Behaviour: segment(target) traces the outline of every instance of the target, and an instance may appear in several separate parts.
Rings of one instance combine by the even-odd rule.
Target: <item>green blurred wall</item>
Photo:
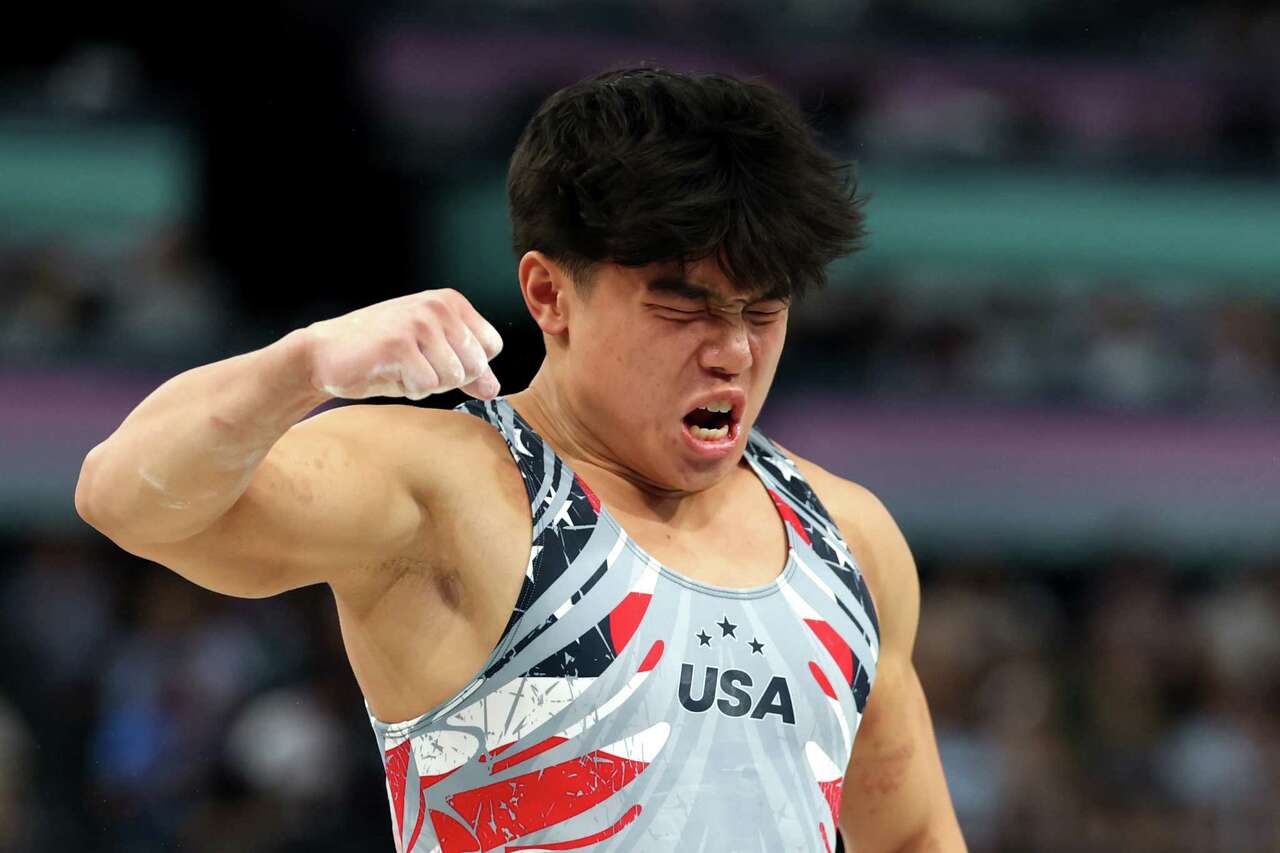
[[[47,238],[93,245],[114,245],[131,238],[145,224],[185,218],[195,203],[196,150],[189,136],[179,128],[161,125],[79,126],[74,123],[7,119],[0,123],[0,241],[35,240]]]
[[[1077,274],[1083,284],[1096,275],[1134,275],[1138,286],[1185,290],[1229,280],[1236,287],[1280,292],[1280,185],[1255,179],[1215,180],[1172,175],[1145,179],[1046,171],[973,169],[915,170],[866,168],[860,172],[860,187],[873,195],[867,210],[870,233],[867,251],[837,264],[832,277],[834,287],[851,280],[844,272],[877,267],[931,266],[965,272],[966,276],[938,276],[940,287],[986,272],[1003,276],[1021,272]],[[428,218],[433,232],[424,236],[430,254],[432,275],[488,304],[513,306],[514,262],[511,255],[502,176],[457,183],[438,196]],[[1028,282],[1045,280],[1042,275],[1028,275]]]

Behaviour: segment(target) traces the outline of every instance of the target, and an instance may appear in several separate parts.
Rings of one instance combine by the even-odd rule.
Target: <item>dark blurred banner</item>
[[[1280,552],[1277,497],[1280,493],[1280,413],[1253,416],[1141,414],[1116,415],[1095,412],[999,411],[972,405],[858,401],[829,390],[775,396],[763,417],[763,428],[803,457],[822,460],[833,472],[866,484],[893,508],[900,521],[922,545],[970,548],[1005,547],[1019,552],[1063,557],[1119,546],[1136,546],[1190,558],[1226,554],[1255,557]],[[105,436],[164,376],[155,373],[124,381],[119,375],[87,369],[27,374],[0,372],[0,397],[15,405],[0,425],[0,518],[11,532],[42,529],[76,534],[80,524],[68,505],[84,450]]]

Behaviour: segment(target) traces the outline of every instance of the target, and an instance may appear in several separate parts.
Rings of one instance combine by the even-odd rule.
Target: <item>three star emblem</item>
[[[735,631],[739,626],[729,621],[727,616],[723,616],[721,622],[715,623],[722,631],[721,638],[730,637],[737,639]],[[754,637],[749,643],[753,654],[763,655],[764,644]],[[711,637],[703,628],[695,636],[699,641],[700,646],[710,646]]]

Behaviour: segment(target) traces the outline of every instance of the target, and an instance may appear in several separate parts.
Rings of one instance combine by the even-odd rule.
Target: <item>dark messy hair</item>
[[[578,286],[589,287],[597,262],[608,261],[631,267],[657,262],[689,263],[715,256],[735,289],[797,299],[809,288],[825,285],[828,263],[863,247],[864,217],[851,168],[821,149],[798,106],[767,85],[716,74],[687,74],[646,67],[607,71],[558,91],[544,102],[523,132],[511,160],[507,184],[515,256],[537,249],[566,268]]]

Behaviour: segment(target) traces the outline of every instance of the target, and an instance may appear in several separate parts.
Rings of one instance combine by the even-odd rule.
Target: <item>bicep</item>
[[[293,426],[273,447],[255,471],[244,493],[214,524],[190,538],[171,543],[122,546],[138,555],[161,564],[207,589],[239,597],[263,597],[314,583],[342,581],[350,574],[403,551],[420,535],[423,511],[403,477],[366,450],[367,439],[357,434],[358,418],[338,416],[337,410]]]
[[[855,744],[842,793],[840,811],[841,832],[851,853],[888,853],[892,851],[962,851],[964,847],[948,793],[925,696],[911,661],[896,656],[881,660],[876,679]]]
[[[841,831],[850,850],[859,853],[923,853],[928,850],[956,853],[965,849],[948,792],[925,696],[911,660],[920,613],[920,583],[914,559],[900,528],[880,499],[864,488],[816,470],[839,525],[864,573],[880,618],[881,650],[876,677],[859,729],[842,790],[840,817]]]

